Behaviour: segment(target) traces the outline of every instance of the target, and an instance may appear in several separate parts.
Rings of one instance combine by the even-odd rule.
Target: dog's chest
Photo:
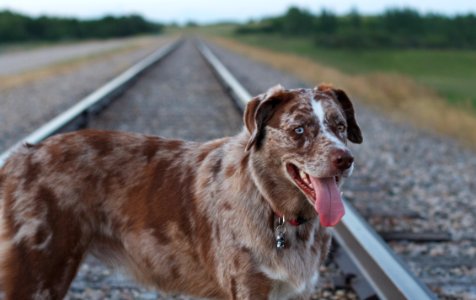
[[[312,292],[318,281],[319,277],[318,265],[316,261],[312,268],[308,268],[308,270],[286,270],[282,267],[269,268],[265,266],[261,266],[261,271],[269,278],[272,280],[272,287],[269,295],[269,299],[284,299],[293,298],[299,296],[307,295]]]
[[[260,266],[260,271],[273,281],[270,299],[286,299],[302,295],[308,295],[316,286],[319,276],[319,267],[325,255],[326,257],[329,240],[321,238],[321,231],[318,224],[306,229],[309,230],[306,241],[302,239],[303,228],[292,227],[288,227],[286,231],[287,236],[285,249],[277,249],[268,257],[272,258],[267,263]]]

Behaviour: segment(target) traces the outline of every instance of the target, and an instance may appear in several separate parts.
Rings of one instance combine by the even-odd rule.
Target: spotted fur
[[[211,299],[269,299],[308,298],[318,279],[318,271],[328,252],[330,237],[326,229],[320,225],[313,208],[287,174],[283,163],[290,161],[322,175],[333,172],[329,162],[329,152],[336,147],[346,147],[347,136],[355,142],[361,142],[360,130],[355,122],[353,112],[339,101],[339,91],[327,86],[314,89],[287,90],[278,86],[251,100],[244,115],[245,129],[237,135],[204,143],[188,142],[138,134],[87,130],[54,136],[39,145],[26,145],[8,160],[0,172],[0,281],[8,299],[62,299],[86,253],[93,253],[110,264],[121,267],[142,283],[169,292],[178,292]],[[277,223],[276,211],[290,218],[304,217],[308,222],[295,227],[286,223],[286,248],[276,249],[274,230]],[[337,122],[346,124],[349,133],[335,131]],[[294,131],[295,126],[305,126],[304,136],[297,137]]]

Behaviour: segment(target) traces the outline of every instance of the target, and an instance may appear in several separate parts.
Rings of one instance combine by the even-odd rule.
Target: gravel
[[[47,121],[71,106],[128,67],[167,42],[169,38],[157,38],[156,42],[132,51],[111,56],[102,59],[87,63],[58,75],[50,76],[14,88],[0,89],[0,118],[2,126],[0,126],[0,152],[5,150],[16,142]],[[57,54],[56,48],[51,51],[50,55],[53,59]],[[48,50],[43,48],[42,53]]]
[[[354,100],[357,113],[357,118],[364,135],[364,144],[352,146],[356,159],[356,166],[353,176],[344,184],[344,194],[363,215],[370,216],[367,221],[379,231],[438,232],[450,233],[452,242],[426,243],[392,242],[390,246],[409,263],[411,269],[441,297],[451,299],[476,299],[476,267],[474,263],[476,256],[476,237],[474,233],[476,226],[476,154],[453,140],[391,120],[384,115]],[[286,87],[309,86],[310,84],[301,83],[295,78],[272,69],[267,66],[223,49],[217,46],[211,46],[215,52],[252,94],[259,93],[280,82]],[[442,267],[433,259],[452,262]],[[317,80],[326,81],[325,77]]]
[[[202,141],[225,136],[234,135],[242,129],[242,120],[239,112],[216,79],[213,74],[191,42],[187,42],[137,82],[137,84],[118,99],[91,123],[90,127],[103,129],[127,131],[131,131],[177,138]]]
[[[56,63],[68,60],[91,55],[115,49],[122,48],[130,43],[131,39],[111,39],[109,40],[91,41],[85,42],[43,47],[33,49],[16,51],[11,51],[4,53],[0,57],[0,76],[15,74],[47,66]]]

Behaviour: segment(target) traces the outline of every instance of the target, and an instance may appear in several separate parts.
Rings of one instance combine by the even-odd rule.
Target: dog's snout
[[[353,156],[351,154],[348,150],[340,149],[335,149],[331,154],[331,160],[334,166],[341,171],[344,171],[351,167],[354,160]]]

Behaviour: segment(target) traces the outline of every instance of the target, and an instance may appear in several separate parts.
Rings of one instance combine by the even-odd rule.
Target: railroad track
[[[249,93],[227,69],[206,45],[197,41],[192,46],[192,40],[174,42],[160,49],[84,99],[25,138],[16,145],[27,142],[34,144],[56,133],[88,127],[107,129],[138,131],[176,137],[205,140],[231,134],[242,128],[240,112],[251,97]],[[408,299],[430,299],[435,297],[424,284],[413,275],[375,231],[370,227],[350,204],[346,202],[346,215],[341,223],[334,228],[333,232],[337,246],[331,259],[340,267],[341,284],[352,286],[359,298]],[[145,299],[158,297],[162,299],[159,294],[144,290],[137,290],[136,286],[120,276],[104,280],[100,277],[107,277],[111,274],[95,261],[89,261],[82,273],[98,278],[87,281],[93,288],[89,294],[84,291],[89,288],[83,284],[80,277],[74,282],[68,295],[69,299],[88,298],[106,298],[98,292],[95,293],[94,288],[100,288],[105,281],[109,286],[108,297],[112,299],[121,298],[114,290],[129,289],[136,291],[131,296]],[[180,55],[193,59],[181,67],[182,81],[174,81],[174,72],[178,70],[177,66],[167,66],[167,56]],[[0,155],[0,167],[12,151],[13,147]],[[158,98],[158,105],[153,107],[146,101],[150,98]],[[226,92],[235,100],[235,105],[222,100],[227,97]],[[208,84],[213,72],[220,83]],[[207,71],[202,67],[205,65],[198,53],[197,49],[210,67]],[[149,69],[147,76],[137,80],[139,76]],[[132,89],[127,90],[136,80],[137,84]],[[183,110],[194,111],[184,116]],[[132,104],[127,102],[130,98],[135,98]],[[199,102],[207,97],[209,102]],[[182,125],[177,127],[177,118]],[[139,89],[143,95],[137,96]],[[162,72],[162,68],[169,70]],[[152,68],[159,63],[158,67]]]

